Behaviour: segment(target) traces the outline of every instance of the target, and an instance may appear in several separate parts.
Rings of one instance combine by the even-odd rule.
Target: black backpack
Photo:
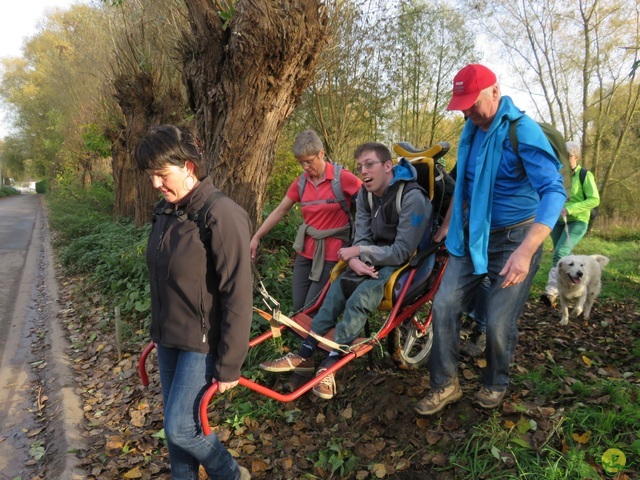
[[[587,197],[585,193],[584,192],[584,182],[586,178],[588,171],[588,169],[584,168],[582,168],[579,173],[579,178],[581,183],[582,189],[582,191],[585,201]],[[591,227],[592,222],[598,215],[598,207],[596,207],[591,209],[590,213],[589,228]]]

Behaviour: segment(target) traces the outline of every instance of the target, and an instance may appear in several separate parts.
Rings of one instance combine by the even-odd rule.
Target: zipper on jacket
[[[157,255],[160,251],[161,246],[165,232],[163,231],[161,231],[158,242],[156,250]],[[156,254],[156,258],[157,260],[157,256]]]
[[[200,289],[200,307],[201,323],[202,339],[202,343],[206,343],[207,339],[206,338],[206,331],[204,313],[205,312],[204,303],[202,292],[202,289]]]
[[[164,239],[165,231],[166,230],[162,229],[159,236],[158,243],[156,249],[155,262],[157,266],[158,262],[158,259],[160,255],[160,251],[163,240]],[[157,324],[158,334],[161,339],[162,337],[162,322],[158,321]],[[161,312],[163,307],[162,304],[162,300],[161,295],[158,295],[158,311]],[[155,278],[154,280],[156,284],[156,291],[159,291],[159,284],[160,282],[158,277],[158,273],[156,270]]]
[[[207,343],[207,327],[205,326],[204,319],[205,312],[204,303],[204,296],[202,292],[202,286],[200,286],[199,294],[200,296],[200,328],[202,331],[202,343]],[[206,276],[207,262],[205,262],[205,278]]]

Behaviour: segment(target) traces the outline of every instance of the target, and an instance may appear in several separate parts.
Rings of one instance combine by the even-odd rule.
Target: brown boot
[[[431,389],[427,395],[414,406],[416,412],[421,415],[431,415],[440,411],[447,405],[456,401],[462,397],[462,393],[457,376],[455,377],[451,384],[446,387],[439,389]]]

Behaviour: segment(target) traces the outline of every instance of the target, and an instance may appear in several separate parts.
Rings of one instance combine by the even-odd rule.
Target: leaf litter
[[[352,362],[337,373],[338,393],[329,403],[308,394],[294,402],[281,404],[252,392],[249,400],[256,409],[239,422],[228,418],[240,387],[233,390],[210,411],[209,418],[213,429],[240,463],[248,468],[256,479],[339,478],[366,479],[458,479],[448,456],[470,438],[475,425],[488,419],[494,414],[477,408],[470,402],[487,362],[461,358],[461,385],[464,397],[437,416],[421,417],[414,413],[412,405],[428,391],[428,371],[396,370],[389,359],[377,356],[374,370],[368,370],[363,362]],[[98,296],[80,298],[69,281],[60,293],[62,308],[60,315],[67,328],[72,347],[69,352],[76,374],[77,390],[83,401],[86,450],[80,453],[89,480],[126,479],[170,479],[167,450],[164,439],[160,385],[153,354],[147,366],[151,385],[143,387],[138,377],[137,361],[146,341],[124,344],[120,360],[114,346],[114,331]],[[549,441],[559,442],[554,436],[562,422],[562,414],[575,400],[572,388],[581,376],[589,375],[640,383],[640,367],[637,356],[632,353],[634,334],[631,326],[640,320],[637,305],[599,303],[590,321],[560,327],[558,312],[530,301],[519,322],[520,336],[511,375],[529,372],[544,363],[564,366],[567,374],[557,392],[545,401],[532,395],[535,384],[511,385],[501,409],[496,412],[503,429],[515,432],[514,441],[519,446],[538,450]],[[344,454],[340,464],[335,453],[331,469],[319,462],[319,453],[328,451]],[[493,454],[504,464],[503,468],[514,468],[514,458],[508,453],[497,451]],[[588,401],[607,406],[611,398],[600,395]],[[341,474],[340,465],[345,465],[350,456],[355,458],[355,466]],[[588,442],[590,432],[583,432],[573,437],[577,443]],[[271,404],[269,415],[260,416],[260,406]]]

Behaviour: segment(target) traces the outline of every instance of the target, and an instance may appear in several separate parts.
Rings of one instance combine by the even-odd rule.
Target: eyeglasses
[[[298,160],[299,165],[303,168],[310,167],[319,155],[321,153],[319,152],[310,159],[306,160]]]
[[[365,162],[362,164],[358,164],[355,169],[358,174],[362,174],[361,173],[363,169],[370,170],[371,170],[374,165],[378,163],[384,163],[380,160],[372,160]]]

